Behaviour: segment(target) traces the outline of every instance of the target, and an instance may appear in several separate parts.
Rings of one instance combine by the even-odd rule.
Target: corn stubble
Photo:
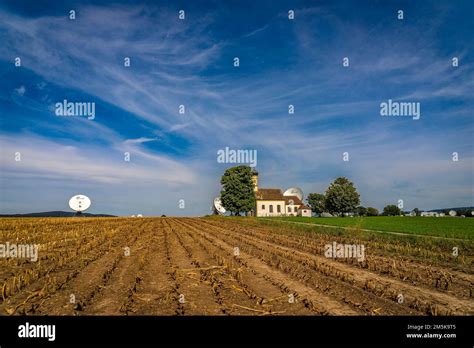
[[[2,315],[470,315],[474,314],[472,261],[472,249],[457,259],[450,256],[449,249],[389,240],[357,237],[357,230],[348,236],[260,223],[254,219],[196,218],[43,218],[25,219],[5,218],[1,224],[1,242],[39,244],[39,258],[37,262],[14,258],[0,259],[0,310]],[[331,242],[364,244],[367,250],[365,260],[360,262],[355,259],[331,259],[324,257],[324,245]],[[233,254],[235,246],[241,250],[237,257]]]

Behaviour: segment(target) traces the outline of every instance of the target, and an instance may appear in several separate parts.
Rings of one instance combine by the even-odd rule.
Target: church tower
[[[254,186],[254,192],[257,192],[258,190],[258,172],[254,170],[252,173],[252,179]]]

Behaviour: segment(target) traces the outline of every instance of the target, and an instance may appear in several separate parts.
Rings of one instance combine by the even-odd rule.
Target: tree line
[[[348,179],[344,177],[338,177],[329,185],[324,194],[318,193],[310,193],[307,197],[307,203],[311,208],[313,213],[317,214],[330,213],[331,215],[344,216],[351,214],[359,216],[376,216],[380,215],[379,211],[373,207],[365,207],[360,205],[360,196],[354,184]],[[221,179],[222,188],[221,193],[221,201],[226,210],[235,215],[246,214],[254,210],[256,203],[252,178],[254,171],[250,166],[241,165],[227,169]],[[385,206],[381,215],[388,216],[398,216],[403,214],[402,210],[395,204]],[[413,211],[414,215],[420,216],[421,212],[417,207]],[[466,210],[465,215],[470,217],[470,212]]]

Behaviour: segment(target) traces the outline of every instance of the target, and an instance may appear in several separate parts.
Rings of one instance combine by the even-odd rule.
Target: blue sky
[[[474,205],[473,184],[474,158],[473,146],[474,116],[473,3],[469,1],[156,1],[145,2],[63,1],[1,1],[0,6],[0,107],[1,213],[21,213],[52,210],[66,210],[69,197],[80,192],[92,198],[92,213],[162,215],[200,215],[208,213],[212,200],[220,191],[219,177],[229,165],[216,162],[218,149],[257,149],[261,187],[301,187],[305,193],[323,192],[334,178],[346,175],[358,187],[363,205],[381,208],[402,199],[406,210]],[[57,117],[53,105],[63,100],[96,103],[96,116],[93,121],[83,117]],[[380,103],[389,100],[421,103],[421,118],[380,116]],[[178,20],[178,10],[185,10],[186,20]],[[131,67],[123,67],[124,57],[131,57]],[[397,20],[397,10],[404,10],[404,20]],[[76,10],[76,20],[69,20],[69,10]],[[295,20],[288,20],[288,10],[295,10]],[[233,57],[240,57],[240,67],[233,67]],[[452,57],[459,57],[459,67],[452,67]],[[349,57],[350,67],[343,67],[342,58]],[[22,67],[15,67],[15,57],[21,57]],[[295,114],[288,114],[288,104],[295,106]],[[459,162],[452,161],[452,152],[459,153]],[[124,161],[124,152],[130,152],[131,162]],[[179,199],[185,199],[185,209],[179,209]],[[179,105],[185,105],[185,114],[178,114]],[[343,152],[349,152],[349,161],[343,161]],[[21,161],[15,161],[15,152],[21,153]]]

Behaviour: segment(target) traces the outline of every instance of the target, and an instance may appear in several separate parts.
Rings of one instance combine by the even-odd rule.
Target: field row
[[[458,267],[457,260],[432,265],[421,258],[403,256],[394,244],[373,241],[266,224],[251,219],[199,218],[34,219],[3,219],[1,243],[35,243],[39,245],[38,262],[15,258],[1,259],[1,279],[0,313],[4,315],[286,315],[469,315],[474,314],[473,293],[474,276],[465,264]],[[362,244],[365,248],[364,259],[326,257],[325,246],[332,243]],[[443,254],[442,250],[428,248],[421,252]],[[34,234],[27,231],[34,227]]]

